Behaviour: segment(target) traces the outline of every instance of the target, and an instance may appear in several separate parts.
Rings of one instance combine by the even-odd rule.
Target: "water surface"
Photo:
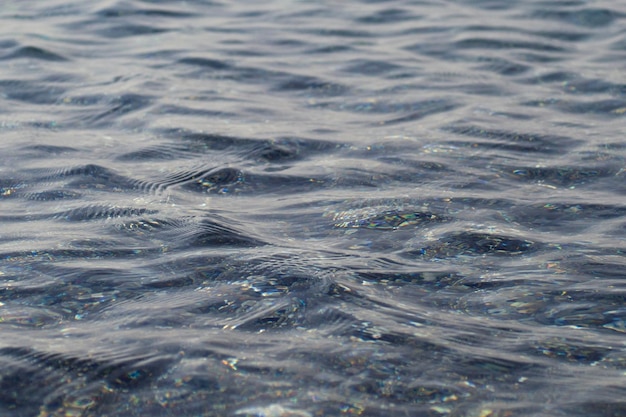
[[[111,416],[254,416],[614,417],[626,415],[626,241],[626,80],[626,3],[615,1],[500,1],[494,0],[300,1],[18,0],[2,2],[0,14],[0,414],[8,417]]]

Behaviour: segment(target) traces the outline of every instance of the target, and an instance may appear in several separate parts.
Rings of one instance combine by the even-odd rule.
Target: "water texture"
[[[626,3],[622,1],[382,0],[340,1],[7,0],[0,4],[0,415],[8,417],[167,416],[311,417],[316,416],[546,417],[616,417],[626,415]]]

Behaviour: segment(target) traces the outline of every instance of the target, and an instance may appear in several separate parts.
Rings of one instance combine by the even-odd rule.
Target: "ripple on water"
[[[537,416],[611,417],[625,415],[626,323],[623,290],[625,210],[624,82],[622,78],[625,10],[618,2],[456,1],[453,8],[442,2],[337,2],[93,1],[14,2],[1,8],[0,61],[0,384],[0,416],[38,416],[367,416],[518,417]]]

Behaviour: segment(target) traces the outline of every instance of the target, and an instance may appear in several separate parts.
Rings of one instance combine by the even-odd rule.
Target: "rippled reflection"
[[[252,416],[275,417],[362,416],[527,417],[561,416],[610,417],[626,415],[624,273],[626,147],[623,140],[626,106],[623,64],[625,7],[617,1],[531,1],[258,1],[30,0],[0,5],[0,360],[0,416]]]

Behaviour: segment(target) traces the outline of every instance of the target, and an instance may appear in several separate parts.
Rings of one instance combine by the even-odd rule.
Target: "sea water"
[[[0,415],[8,417],[127,416],[242,416],[617,417],[626,415],[626,2],[602,0],[354,0],[176,1],[154,0],[4,0],[0,5]]]

